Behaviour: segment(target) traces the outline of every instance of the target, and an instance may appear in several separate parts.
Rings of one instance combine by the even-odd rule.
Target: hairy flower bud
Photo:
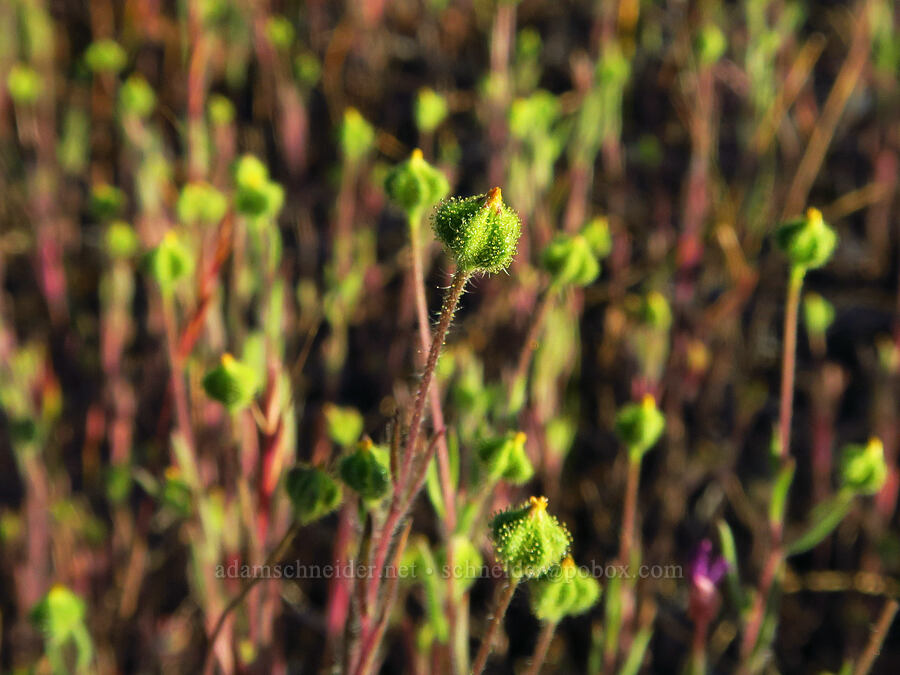
[[[163,238],[159,245],[148,254],[147,262],[150,273],[164,291],[171,290],[178,281],[187,276],[193,271],[194,265],[193,255],[181,241],[173,231],[169,231]]]
[[[807,293],[804,297],[803,307],[805,324],[808,332],[813,335],[824,336],[830,326],[834,320],[835,316],[835,310],[833,305],[827,300],[817,293]]]
[[[388,174],[385,180],[385,190],[391,201],[406,212],[412,224],[417,224],[420,215],[446,196],[449,191],[449,184],[443,173],[429,164],[424,158],[422,152],[416,148],[408,159],[394,167]]]
[[[532,497],[518,508],[509,509],[496,514],[492,519],[490,524],[491,536],[495,549],[497,560],[502,563],[510,576],[530,578],[538,576],[546,572],[565,556],[571,544],[571,536],[567,529],[553,516],[547,513],[548,500],[544,497]]]
[[[518,215],[503,202],[500,188],[493,188],[488,194],[464,198],[452,198],[441,203],[433,215],[433,225],[436,237],[443,243],[462,271],[494,273],[507,269],[514,256],[521,231],[521,225]]]
[[[358,441],[363,431],[364,421],[362,416],[356,408],[337,406],[329,403],[324,406],[323,410],[326,420],[329,436],[331,440],[341,446],[347,447],[351,446]]]
[[[629,403],[618,412],[615,422],[615,429],[618,436],[627,447],[630,454],[634,457],[640,458],[645,453],[657,442],[665,428],[665,417],[658,409],[653,395],[646,394],[640,403]]]
[[[117,73],[121,71],[127,63],[127,55],[124,49],[114,40],[107,38],[98,40],[89,45],[84,56],[85,63],[90,70],[96,73],[100,72]]]
[[[55,584],[47,593],[32,609],[30,616],[31,620],[44,634],[48,638],[58,643],[62,643],[68,640],[85,619],[86,613],[86,606],[84,600],[62,584]]]
[[[391,486],[389,453],[386,448],[374,445],[370,439],[364,438],[358,445],[356,450],[342,458],[339,467],[339,474],[344,483],[359,494],[365,501],[376,501],[386,496],[390,490]]]
[[[872,437],[866,445],[852,444],[845,446],[841,455],[840,472],[843,486],[859,494],[874,494],[880,491],[886,481],[888,471],[884,456],[884,449],[881,439]]]
[[[142,119],[147,117],[152,113],[156,103],[156,96],[152,88],[143,76],[139,74],[132,74],[122,85],[119,92],[119,108],[124,115],[131,115]]]
[[[814,208],[809,208],[804,217],[790,221],[780,226],[775,234],[777,244],[785,253],[794,267],[802,270],[818,268],[827,263],[833,252],[837,242],[837,236],[835,232],[823,219],[821,212]]]
[[[361,160],[370,150],[375,140],[375,132],[372,126],[360,113],[357,109],[351,107],[345,110],[339,133],[340,146],[345,159],[349,164],[354,164]]]
[[[257,157],[250,155],[244,155],[237,163],[235,173],[236,192],[235,197],[235,207],[237,211],[247,216],[255,218],[275,218],[282,207],[284,202],[284,190],[279,184],[270,180],[268,168]]]
[[[43,89],[43,82],[39,73],[26,64],[15,64],[10,69],[7,76],[6,83],[9,93],[14,102],[20,105],[26,105],[34,103],[40,95]]]
[[[567,556],[559,565],[554,567],[544,576],[536,579],[530,583],[532,613],[540,620],[555,623],[567,616],[573,616],[586,612],[598,602],[602,590],[600,584],[586,570],[578,568],[571,557]]]
[[[296,516],[302,525],[323,517],[335,509],[340,504],[342,497],[342,491],[340,485],[324,471],[318,468],[306,465],[299,465],[292,468],[288,473],[285,480],[285,486]]]
[[[419,90],[415,104],[415,114],[416,124],[420,132],[425,133],[433,133],[446,117],[448,112],[448,107],[445,98],[430,88],[424,88]]]
[[[194,182],[184,186],[179,197],[176,208],[180,222],[185,225],[195,225],[199,224],[210,225],[218,224],[225,215],[229,206],[225,195],[209,183],[203,182]]]
[[[134,255],[140,244],[137,234],[129,223],[119,220],[111,222],[105,231],[104,240],[105,248],[107,253],[111,258],[122,259],[127,259]]]
[[[585,237],[581,236],[558,235],[548,246],[542,254],[542,263],[544,267],[551,275],[553,284],[559,287],[568,285],[585,286],[593,282],[600,273],[600,265]]]
[[[525,451],[526,434],[522,432],[514,432],[510,431],[504,435],[483,441],[478,448],[478,458],[485,469],[487,474],[492,481],[504,480],[517,485],[527,482],[534,475],[534,468]]]
[[[253,400],[258,390],[260,384],[257,370],[237,360],[230,354],[226,353],[221,358],[220,364],[204,376],[202,383],[207,395],[226,406],[231,411],[237,411],[249,405]]]

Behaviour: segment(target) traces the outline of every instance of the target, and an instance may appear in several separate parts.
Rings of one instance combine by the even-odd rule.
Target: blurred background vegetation
[[[612,431],[620,405],[652,393],[668,419],[663,443],[644,462],[638,506],[644,563],[689,566],[700,542],[731,526],[738,551],[734,580],[753,588],[763,569],[788,265],[770,241],[775,225],[816,205],[841,238],[832,263],[807,275],[801,314],[793,430],[796,474],[787,513],[794,524],[835,492],[833,450],[875,434],[883,440],[890,476],[877,496],[858,502],[832,538],[788,563],[781,592],[780,624],[762,667],[783,672],[836,671],[863,651],[884,599],[898,594],[897,455],[900,432],[900,280],[897,187],[900,156],[900,17],[892,0],[811,1],[329,0],[2,0],[0,18],[0,671],[197,672],[204,661],[207,637],[241,580],[217,578],[216,565],[265,561],[292,523],[282,477],[296,461],[329,466],[364,433],[383,443],[414,393],[420,356],[407,224],[384,198],[386,172],[416,149],[448,176],[452,194],[479,194],[497,185],[523,220],[523,236],[509,274],[473,280],[437,369],[449,439],[466,459],[484,435],[522,429],[536,474],[526,489],[500,483],[488,499],[494,509],[542,492],[575,535],[576,561],[612,562],[617,551],[626,465]],[[328,581],[260,583],[228,621],[216,664],[223,672],[324,672],[341,642]],[[652,626],[643,671],[673,673],[690,654],[689,580],[645,579],[624,611],[634,631]],[[401,585],[397,619],[387,633],[384,672],[431,672],[427,655],[434,628],[420,587]],[[546,672],[595,672],[602,663],[601,610],[559,624]],[[585,286],[551,287],[541,254],[560,232],[586,235],[603,271]],[[748,598],[726,595],[709,631],[709,669],[732,673],[742,661],[738,635]],[[518,597],[490,672],[514,673],[530,656],[538,625]],[[332,560],[351,515],[331,515],[306,528],[282,558],[320,564]],[[230,352],[259,377],[255,387],[228,395],[251,407],[229,412],[206,394],[202,380]],[[425,226],[421,233],[428,308],[434,317],[453,269]],[[415,531],[440,541],[440,500],[434,489],[414,506]],[[482,578],[470,590],[472,639],[483,632],[494,581]],[[889,635],[875,670],[900,669],[900,638]]]

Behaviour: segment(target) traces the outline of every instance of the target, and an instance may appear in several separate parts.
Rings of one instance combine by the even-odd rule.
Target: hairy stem
[[[804,274],[803,268],[794,267],[791,271],[789,283],[785,313],[780,401],[779,422],[779,452],[782,460],[786,460],[790,454],[791,427],[795,369],[798,315],[799,304]]]
[[[519,581],[518,577],[509,578],[506,586],[500,589],[496,603],[496,607],[490,621],[489,625],[472,666],[472,675],[481,675],[492,651],[496,636],[515,591]]]
[[[636,516],[636,507],[638,495],[641,466],[641,458],[629,456],[629,462],[626,487],[624,497],[623,518],[620,536],[620,544],[619,559],[621,564],[629,564],[633,543],[635,538]]]
[[[900,605],[897,600],[891,599],[886,603],[878,620],[872,631],[870,639],[853,672],[854,675],[866,675],[870,672],[871,668],[880,652],[881,647],[887,636],[888,632]]]
[[[549,621],[545,621],[542,625],[531,661],[530,665],[525,675],[537,675],[539,674],[544,662],[557,626],[556,622]]]

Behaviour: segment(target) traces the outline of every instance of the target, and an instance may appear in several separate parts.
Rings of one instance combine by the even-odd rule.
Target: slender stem
[[[261,574],[246,580],[239,592],[228,604],[222,612],[210,634],[205,662],[204,673],[209,674],[213,672],[214,654],[216,642],[229,614],[240,605],[255,585],[267,577]],[[273,552],[269,555],[264,564],[266,568],[270,567],[284,556],[294,539],[300,528],[299,522],[295,522],[286,533]]]
[[[519,581],[518,577],[513,577],[508,579],[507,585],[499,590],[496,607],[473,664],[471,674],[476,675],[481,675],[492,651],[495,638]]]
[[[690,668],[690,675],[705,675],[707,671],[707,663],[706,644],[708,633],[708,629],[709,621],[704,619],[695,622],[692,643],[692,650]]]
[[[785,460],[790,454],[791,426],[795,371],[798,314],[800,296],[804,274],[804,268],[792,267],[789,281],[785,314],[779,420],[779,451],[781,459]]]
[[[539,675],[541,669],[544,662],[557,626],[556,622],[550,621],[545,621],[542,625],[529,668],[526,672],[526,675]]]
[[[531,362],[531,357],[536,348],[553,299],[556,295],[556,287],[551,284],[545,291],[530,326],[520,353],[513,381],[512,379],[514,391],[527,376],[528,367]]]
[[[638,496],[641,465],[641,457],[633,456],[629,453],[629,462],[626,487],[624,498],[623,519],[620,537],[620,548],[619,557],[620,563],[625,565],[629,564],[632,546],[635,538],[636,505]]]
[[[886,637],[900,605],[897,600],[891,599],[885,605],[880,616],[878,621],[873,630],[869,641],[854,670],[854,675],[867,675],[880,652],[881,647]]]

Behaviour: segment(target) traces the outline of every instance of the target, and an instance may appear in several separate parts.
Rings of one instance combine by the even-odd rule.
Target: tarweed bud
[[[429,164],[424,158],[421,151],[416,149],[407,160],[395,166],[388,174],[385,180],[385,190],[391,201],[406,212],[411,223],[417,224],[420,215],[446,196],[449,191],[449,184],[443,173]]]
[[[235,109],[233,103],[226,97],[220,94],[214,94],[209,97],[207,110],[210,120],[213,125],[220,126],[231,124],[235,116]]]
[[[334,510],[340,504],[342,497],[342,491],[340,485],[324,471],[315,467],[303,465],[294,466],[288,473],[285,482],[286,490],[291,501],[296,516],[303,525],[323,517]]]
[[[90,70],[96,73],[118,73],[124,68],[127,62],[127,55],[124,49],[114,40],[106,38],[96,41],[89,45],[84,56],[85,63]]]
[[[137,234],[132,226],[128,223],[120,220],[115,220],[107,228],[104,237],[104,243],[106,252],[111,258],[120,259],[127,259],[134,255],[138,248],[139,244],[139,240]]]
[[[124,208],[126,200],[125,194],[119,189],[107,183],[99,183],[94,185],[91,192],[90,203],[91,212],[100,220],[107,220],[115,217],[120,214]]]
[[[266,36],[276,49],[287,49],[293,43],[295,36],[295,31],[293,25],[286,17],[278,15],[273,15],[267,21],[265,27]]]
[[[585,286],[593,282],[600,273],[600,265],[585,238],[580,235],[571,236],[567,235],[559,235],[547,246],[542,255],[542,263],[545,269],[550,273],[553,284],[559,287],[570,285]]]
[[[275,218],[280,211],[284,202],[284,192],[282,186],[270,180],[268,168],[257,157],[250,155],[245,155],[237,162],[235,173],[236,192],[235,197],[235,207],[237,211],[247,216],[257,218]]]
[[[345,110],[339,134],[339,139],[342,152],[346,161],[352,164],[361,160],[370,151],[375,139],[375,131],[371,124],[365,120],[357,109],[351,107]]]
[[[508,574],[514,577],[532,578],[545,573],[565,556],[571,544],[571,536],[565,526],[547,512],[548,500],[544,497],[532,497],[519,507],[500,512],[493,517],[490,524],[491,536],[498,561],[502,563]]]
[[[444,120],[448,113],[448,106],[445,98],[430,88],[424,88],[419,90],[415,104],[415,118],[417,127],[421,133],[433,133]]]
[[[225,195],[207,182],[194,182],[184,186],[179,197],[176,209],[179,220],[182,224],[191,226],[199,224],[211,225],[219,223],[227,212],[228,204]]]
[[[567,556],[559,565],[554,567],[544,576],[536,579],[530,583],[532,613],[542,621],[557,623],[567,616],[573,616],[586,612],[598,602],[601,594],[601,585],[586,571],[577,567],[571,557]]]
[[[514,256],[521,231],[521,223],[517,213],[503,203],[501,191],[498,186],[487,194],[464,198],[452,198],[441,203],[437,208],[432,219],[435,235],[455,258],[458,266],[462,271],[494,273],[507,269]]]
[[[7,88],[12,99],[16,104],[23,105],[28,105],[34,103],[40,95],[43,88],[43,84],[40,74],[28,65],[22,64],[15,64],[10,68],[6,82]]]
[[[231,411],[236,411],[246,407],[252,402],[260,386],[260,378],[256,369],[237,360],[230,354],[226,353],[221,358],[220,364],[205,375],[202,381],[204,389],[209,397],[221,403]]]
[[[525,450],[526,434],[522,432],[514,432],[510,431],[504,435],[483,441],[478,448],[478,459],[484,467],[488,476],[494,481],[503,480],[518,485],[526,482],[534,475],[534,468]]]
[[[147,261],[149,272],[163,290],[171,290],[177,282],[187,276],[193,271],[194,265],[193,255],[181,241],[174,231],[169,231],[163,238],[159,245],[148,254]]]
[[[840,473],[843,487],[860,494],[874,494],[880,491],[886,482],[888,471],[884,456],[884,450],[882,440],[872,437],[866,445],[856,444],[847,445],[843,450],[840,465]]]
[[[363,430],[364,423],[362,415],[355,408],[347,407],[341,407],[331,404],[326,404],[323,409],[328,429],[328,434],[332,441],[341,446],[347,447],[351,446],[358,441]]]
[[[344,483],[355,491],[365,500],[370,502],[379,500],[386,496],[391,488],[389,452],[386,448],[374,445],[370,439],[365,438],[358,444],[357,449],[342,459],[339,466],[339,474]]]
[[[152,113],[156,103],[156,96],[153,90],[144,77],[138,74],[133,74],[122,85],[119,92],[119,105],[121,113],[143,119],[147,117]]]
[[[630,454],[639,458],[649,450],[659,439],[665,428],[665,417],[658,409],[653,395],[646,394],[640,403],[631,403],[625,406],[618,412],[615,422],[615,429],[618,436],[627,447]]]
[[[191,489],[177,466],[170,466],[165,471],[164,480],[159,495],[159,500],[162,506],[181,517],[186,518],[191,515],[192,508]]]
[[[32,609],[30,615],[31,620],[48,639],[58,644],[66,642],[82,624],[86,615],[86,606],[84,600],[62,584],[56,584],[47,593]]]
[[[581,234],[587,241],[597,259],[602,259],[609,255],[612,248],[612,239],[607,218],[597,216],[589,221],[583,228]]]
[[[804,311],[804,318],[807,330],[811,335],[824,336],[834,320],[835,312],[833,305],[827,300],[817,293],[807,293],[804,297],[803,307]]]
[[[809,208],[804,217],[790,221],[780,226],[775,234],[777,243],[787,256],[794,267],[802,270],[818,268],[826,264],[831,257],[837,242],[837,236],[835,232],[823,219],[821,212],[814,208]]]
[[[657,291],[650,291],[642,300],[640,307],[639,314],[642,321],[652,327],[661,331],[667,331],[671,327],[672,319],[672,312],[668,301],[664,295]]]

